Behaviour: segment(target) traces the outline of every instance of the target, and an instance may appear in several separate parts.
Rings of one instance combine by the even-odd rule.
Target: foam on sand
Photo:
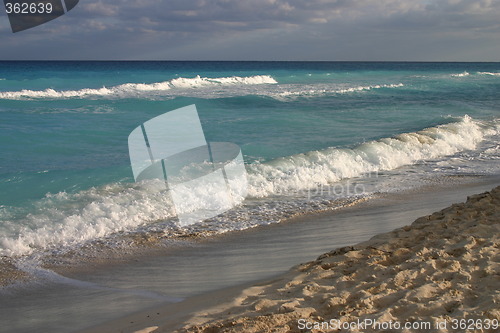
[[[453,319],[471,318],[494,321],[500,320],[500,281],[498,277],[500,273],[498,244],[500,240],[500,186],[492,191],[469,197],[466,203],[455,204],[439,212],[418,219],[411,225],[377,236],[366,242],[334,250],[320,256],[317,260],[296,266],[280,279],[248,288],[232,301],[199,312],[189,320],[179,332],[243,332],[296,331],[301,323],[328,322],[332,319],[337,319],[342,323],[362,322],[367,319],[381,323],[398,322],[404,324],[410,322],[428,322],[434,325],[447,321],[447,328],[451,327]],[[381,328],[351,326],[349,332],[386,332]],[[443,328],[436,332],[449,332]]]

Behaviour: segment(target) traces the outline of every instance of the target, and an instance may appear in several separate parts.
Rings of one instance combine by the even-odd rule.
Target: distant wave
[[[478,72],[478,74],[483,75],[498,76],[500,76],[500,72]]]
[[[463,77],[468,76],[471,74],[466,71],[463,71],[465,72],[455,74],[451,74],[452,77]]]
[[[96,89],[88,88],[77,90],[62,90],[60,91],[52,89],[38,90],[27,90],[4,92],[0,92],[0,99],[41,99],[43,98],[56,99],[79,98],[104,96],[109,97],[128,97],[146,92],[160,92],[175,89],[194,89],[203,87],[224,86],[249,85],[272,84],[278,83],[275,79],[268,75],[256,75],[258,76],[242,77],[235,76],[231,77],[211,78],[197,76],[193,78],[178,78],[167,81],[148,84],[140,83],[127,83],[112,87],[104,87]]]
[[[323,95],[336,94],[344,94],[371,90],[375,89],[388,88],[399,88],[405,85],[401,83],[396,84],[388,84],[374,85],[364,86],[346,87],[333,89],[329,88],[303,89],[295,90],[291,90],[268,94],[272,97],[281,100],[292,99],[302,97],[315,97]]]
[[[405,165],[412,165],[422,160],[439,158],[466,150],[473,149],[488,136],[500,134],[500,126],[482,123],[465,116],[459,121],[364,143],[352,149],[332,148],[284,157],[268,162],[247,165],[249,201],[276,195],[281,196],[292,196],[303,191],[342,180],[384,170],[392,170]],[[146,224],[167,220],[175,215],[169,196],[165,191],[164,183],[151,181],[136,184],[124,183],[116,183],[71,194],[65,193],[49,194],[36,205],[42,209],[26,216],[21,223],[6,223],[2,228],[15,228],[11,230],[3,230],[0,240],[0,255],[10,256],[28,254],[38,250],[49,249],[62,249],[93,240],[105,238],[117,232],[136,230]],[[240,222],[236,219],[231,219],[230,227],[220,227],[245,229],[253,225],[248,222]],[[177,227],[173,222],[162,222],[161,231],[166,232]],[[255,209],[263,210],[265,204],[260,201]],[[281,212],[281,207],[269,207],[271,215],[274,208]],[[31,228],[16,229],[18,225],[31,226]],[[248,211],[243,211],[243,215],[248,215]]]
[[[500,73],[498,72],[476,72],[475,75],[483,75],[496,76],[500,76]],[[462,77],[471,76],[471,74],[469,72],[465,71],[461,73],[451,74],[452,77]]]
[[[496,76],[500,76],[500,72],[475,72],[471,73],[467,71],[464,71],[460,73],[442,74],[438,74],[437,76],[433,75],[414,75],[411,77],[420,78],[443,78],[443,79],[448,77],[476,77],[481,75]]]

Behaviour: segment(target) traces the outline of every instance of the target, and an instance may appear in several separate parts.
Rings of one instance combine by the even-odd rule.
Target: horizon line
[[[56,59],[42,60],[35,60],[31,59],[19,60],[8,59],[4,60],[0,59],[0,62],[299,62],[334,63],[332,62],[341,63],[500,63],[500,60],[496,61],[486,61],[482,60],[476,61],[453,61],[431,60],[180,60],[176,59],[162,60],[143,60],[139,59],[125,60],[126,59],[116,60],[77,59],[73,60],[65,59],[60,60]]]

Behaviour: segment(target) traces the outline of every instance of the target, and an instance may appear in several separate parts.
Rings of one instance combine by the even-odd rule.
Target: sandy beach
[[[151,309],[90,330],[96,332],[304,332],[348,331],[353,332],[414,332],[431,330],[437,332],[461,331],[466,332],[494,332],[498,329],[500,294],[500,253],[499,249],[500,227],[500,186],[489,192],[470,196],[465,203],[456,204],[433,214],[419,218],[410,225],[374,237],[368,241],[351,246],[338,248],[320,256],[316,260],[293,267],[289,272],[274,279],[218,291],[191,298],[183,302]]]

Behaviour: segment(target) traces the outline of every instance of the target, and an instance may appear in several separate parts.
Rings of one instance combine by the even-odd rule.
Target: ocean
[[[0,255],[14,262],[67,255],[73,251],[104,243],[109,246],[126,247],[125,236],[156,234],[165,242],[181,235],[197,234],[205,237],[280,222],[291,216],[343,207],[377,194],[421,187],[447,177],[499,175],[500,168],[500,63],[283,62],[0,62]],[[207,142],[232,142],[241,148],[248,176],[248,196],[243,203],[219,216],[188,226],[179,225],[168,193],[149,182],[134,182],[126,139],[133,129],[158,115],[193,104],[197,107]]]

